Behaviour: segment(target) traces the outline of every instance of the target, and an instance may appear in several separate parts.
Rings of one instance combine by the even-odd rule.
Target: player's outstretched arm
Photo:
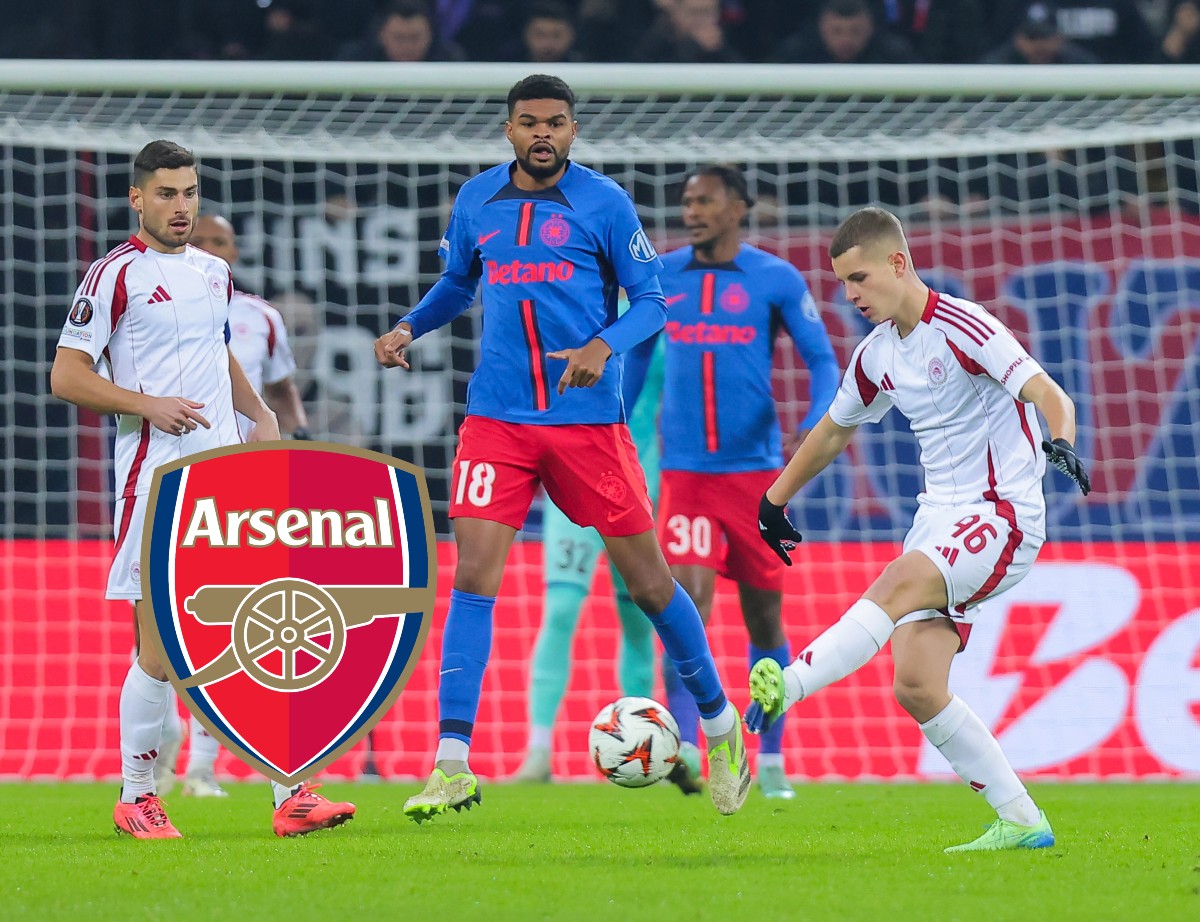
[[[162,431],[176,436],[200,426],[211,428],[210,423],[198,412],[205,404],[180,396],[156,397],[125,389],[102,377],[94,371],[91,355],[84,352],[66,347],[58,347],[51,372],[51,392],[58,398],[101,414],[116,414],[140,416]]]
[[[376,360],[384,367],[401,367],[407,370],[410,367],[406,357],[406,351],[413,339],[410,324],[402,322],[394,328],[377,339],[374,344],[374,348]]]
[[[273,441],[281,439],[277,417],[251,384],[240,364],[230,350],[229,357],[229,369],[234,407],[237,411],[252,420],[255,424],[248,437],[248,442]]]
[[[772,504],[782,507],[806,484],[829,465],[845,448],[857,427],[844,427],[836,424],[827,413],[817,423],[772,485],[767,490],[765,496]]]
[[[1046,420],[1051,440],[1043,441],[1042,446],[1049,462],[1074,481],[1085,496],[1091,492],[1090,479],[1074,449],[1076,434],[1076,412],[1074,403],[1061,387],[1047,374],[1041,372],[1029,380],[1020,390],[1020,400],[1033,403]]]

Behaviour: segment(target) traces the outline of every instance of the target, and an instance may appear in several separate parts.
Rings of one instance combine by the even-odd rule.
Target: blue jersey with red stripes
[[[810,374],[810,406],[800,428],[811,429],[828,408],[838,387],[838,366],[819,310],[800,272],[788,262],[744,243],[733,261],[718,264],[698,262],[690,245],[665,255],[661,280],[667,305],[665,385],[660,424],[663,441],[661,469],[722,473],[772,469],[782,465],[781,431],[771,381],[775,337],[781,327],[786,328]]]
[[[561,179],[551,188],[532,192],[520,189],[510,181],[511,163],[499,165],[472,178],[460,189],[440,251],[448,274],[482,283],[483,329],[479,362],[468,388],[468,413],[516,423],[543,424],[615,423],[626,420],[622,394],[622,358],[614,354],[599,381],[592,388],[570,388],[561,396],[555,390],[567,362],[546,357],[547,352],[582,347],[616,322],[619,287],[632,288],[653,279],[663,266],[645,233],[629,195],[609,177],[570,161]],[[412,315],[415,331],[421,328],[420,307]],[[646,335],[660,327],[661,315]],[[618,354],[615,338],[607,341]],[[660,311],[661,296],[654,285]]]

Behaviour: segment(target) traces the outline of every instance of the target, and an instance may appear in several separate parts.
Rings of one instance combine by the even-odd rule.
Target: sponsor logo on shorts
[[[141,570],[140,563],[134,562],[130,568],[130,577],[133,582],[140,584],[141,579]]]
[[[81,297],[74,304],[68,318],[71,324],[78,327],[86,326],[92,319],[94,312],[94,308],[92,303],[87,297]]]
[[[570,238],[570,227],[561,214],[556,214],[542,224],[539,234],[540,238],[546,245],[555,247],[564,245]]]

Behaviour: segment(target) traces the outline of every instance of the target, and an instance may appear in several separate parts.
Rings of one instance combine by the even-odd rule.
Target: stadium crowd
[[[1022,0],[183,0],[165,5],[154,0],[47,0],[37,4],[12,4],[0,43],[0,57],[253,60],[452,61],[730,63],[1139,63],[1200,63],[1200,0],[1061,0],[1057,3]]]

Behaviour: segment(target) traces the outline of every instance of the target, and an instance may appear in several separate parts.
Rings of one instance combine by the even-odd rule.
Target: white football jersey
[[[924,504],[944,507],[1004,499],[1014,504],[1026,530],[1044,537],[1045,503],[1041,483],[1046,463],[1040,446],[1042,435],[1034,407],[1017,399],[1023,385],[1043,370],[1008,330],[979,304],[931,292],[920,324],[903,339],[892,321],[879,325],[857,346],[829,412],[833,422],[846,427],[879,421],[893,405],[906,417],[919,442],[926,489],[917,499]]]
[[[261,393],[264,384],[273,384],[289,378],[297,368],[288,340],[285,326],[280,313],[265,300],[243,292],[235,290],[229,305],[230,349],[245,373],[254,390]],[[243,438],[247,437],[254,423],[248,418],[238,413],[238,420]]]
[[[223,260],[190,245],[180,254],[165,254],[148,247],[134,236],[91,265],[78,289],[57,346],[85,352],[97,363],[104,361],[110,379],[120,387],[158,397],[180,396],[205,404],[197,411],[212,424],[178,436],[159,430],[139,416],[118,415],[115,454],[117,498],[128,498],[148,493],[156,467],[196,452],[241,442],[233,405],[227,346],[227,325],[232,285],[229,267]]]

